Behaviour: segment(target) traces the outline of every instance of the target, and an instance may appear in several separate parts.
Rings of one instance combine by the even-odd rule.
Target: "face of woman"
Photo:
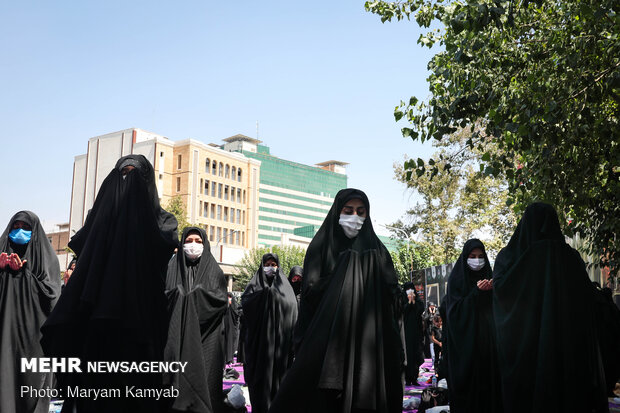
[[[274,260],[270,258],[263,264],[263,267],[276,267],[278,266],[275,260]]]
[[[17,220],[13,222],[12,229],[22,229],[27,231],[31,231],[32,230],[30,225],[22,221],[18,220]]]
[[[482,249],[478,248],[475,248],[469,253],[468,258],[485,258],[485,255]]]
[[[185,244],[191,243],[195,243],[202,244],[203,243],[202,239],[199,234],[195,233],[191,233],[185,238],[184,243]]]
[[[355,198],[348,201],[342,208],[340,213],[343,215],[357,215],[360,217],[365,218],[367,214],[367,209],[363,201],[359,198]]]

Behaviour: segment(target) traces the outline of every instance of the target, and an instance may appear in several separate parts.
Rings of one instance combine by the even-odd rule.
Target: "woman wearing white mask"
[[[450,275],[446,299],[447,309],[447,321],[443,339],[448,371],[448,388],[450,392],[450,406],[452,412],[487,412],[500,413],[502,404],[500,391],[495,332],[492,304],[492,270],[482,242],[477,239],[470,239],[465,243],[463,250]]]
[[[292,358],[290,354],[292,350],[293,329],[297,320],[297,301],[292,287],[280,267],[278,255],[268,252],[262,258],[261,264],[241,297],[244,321],[240,337],[243,341],[244,361],[244,377],[248,387],[252,411],[256,413],[266,413],[280,386],[281,381],[290,366]]]
[[[404,352],[400,334],[401,296],[396,273],[388,251],[375,234],[369,215],[369,202],[365,194],[359,190],[350,188],[339,191],[325,220],[308,247],[305,259],[301,294],[300,315],[295,334],[295,360],[283,382],[269,412],[309,412],[401,412],[403,389],[401,378],[403,368]]]
[[[172,386],[179,391],[178,396],[170,402],[170,411],[217,412],[223,409],[222,374],[225,364],[223,348],[224,315],[227,307],[226,278],[210,251],[209,243],[205,231],[198,227],[189,227],[184,229],[177,253],[169,262],[166,284],[166,291],[170,321],[165,356],[167,361],[188,362],[184,371],[167,375],[164,381],[166,386]]]

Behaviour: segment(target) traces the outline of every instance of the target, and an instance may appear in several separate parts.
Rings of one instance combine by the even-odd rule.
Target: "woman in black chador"
[[[544,203],[535,203],[528,206],[507,246],[501,250],[496,259],[493,277],[494,314],[495,318],[505,413],[556,412],[561,413],[607,412],[608,408],[596,329],[595,308],[596,290],[588,278],[583,261],[576,250],[567,245],[562,234],[556,212],[552,206]]]
[[[228,303],[224,318],[225,342],[225,363],[228,364],[233,363],[236,350],[238,346],[239,336],[239,329],[240,315],[239,308],[237,301],[232,293],[228,292],[227,295],[228,299]]]
[[[289,273],[288,280],[293,288],[298,304],[299,308],[301,289],[303,278],[303,268],[300,266],[293,266]]]
[[[492,304],[492,270],[482,242],[476,239],[470,239],[465,244],[462,252],[454,266],[449,278],[446,299],[446,313],[447,321],[445,329],[446,352],[444,362],[449,372],[448,382],[451,412],[501,413],[501,392],[500,388]]]
[[[86,371],[87,361],[162,361],[167,334],[167,314],[164,287],[167,264],[178,242],[176,218],[160,207],[152,166],[143,155],[130,155],[120,159],[101,185],[92,209],[88,215],[83,227],[72,238],[68,246],[77,254],[77,265],[54,310],[42,328],[43,337],[41,341],[46,357],[80,357],[83,373],[57,373],[59,387],[65,389],[69,385],[85,389],[120,389],[121,398],[100,398],[70,397],[64,392],[63,412],[158,412],[162,403],[154,398],[125,397],[125,387],[156,389],[162,387],[161,375],[150,373],[116,373],[94,374]]]
[[[268,253],[263,256],[261,264],[241,297],[244,319],[242,334],[244,353],[244,376],[249,390],[252,412],[266,413],[279,388],[281,381],[290,365],[292,347],[293,331],[297,318],[297,303],[293,289],[279,266],[279,260],[276,254]]]
[[[223,396],[222,389],[222,372],[224,368],[224,327],[223,318],[227,307],[226,278],[210,251],[210,247],[205,231],[197,227],[189,227],[184,229],[177,253],[169,262],[166,284],[170,322],[165,357],[166,361],[181,361],[188,362],[185,371],[165,376],[165,384],[179,390],[179,394],[171,404],[173,412],[185,412],[200,413],[221,412]]]
[[[283,382],[269,412],[296,412],[401,412],[403,388],[401,378],[404,358],[399,321],[402,296],[390,255],[374,232],[369,214],[369,203],[365,194],[356,188],[339,191],[325,220],[309,246],[304,263],[304,276],[301,297],[300,316],[296,330],[295,345],[295,360]]]
[[[417,296],[413,282],[408,282],[403,285],[404,297],[403,321],[405,336],[407,363],[405,370],[405,380],[407,385],[418,385],[417,380],[419,372],[419,367],[423,364],[424,360],[423,346],[424,336],[422,321],[422,315],[424,311],[424,303]]]
[[[40,328],[50,313],[60,293],[61,287],[60,271],[57,257],[36,215],[29,211],[22,211],[15,214],[0,237],[0,412],[47,413],[49,408],[49,397],[39,397],[30,393],[26,395],[21,395],[22,385],[37,390],[51,387],[52,373],[21,373],[21,358],[38,358],[43,356],[40,344]]]

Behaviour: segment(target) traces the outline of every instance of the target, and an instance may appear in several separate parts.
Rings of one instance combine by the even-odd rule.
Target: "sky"
[[[435,52],[416,44],[421,31],[415,22],[395,22],[382,24],[379,17],[364,11],[364,2],[350,0],[301,2],[257,1],[182,1],[178,2],[109,0],[89,1],[26,1],[0,2],[0,171],[6,182],[0,200],[0,222],[7,223],[14,213],[25,208],[38,214],[47,230],[69,219],[73,157],[86,153],[88,138],[134,127],[166,136],[172,140],[193,139],[221,144],[223,139],[239,133],[262,140],[275,156],[310,165],[332,159],[347,162],[348,186],[365,190],[370,200],[370,212],[378,233],[387,233],[382,226],[400,219],[416,199],[394,178],[393,163],[403,161],[405,156],[428,158],[433,148],[402,137],[400,130],[406,123],[393,121],[394,106],[413,95],[421,99],[428,99],[427,63]]]

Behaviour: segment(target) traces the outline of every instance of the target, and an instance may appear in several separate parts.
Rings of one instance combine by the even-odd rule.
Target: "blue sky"
[[[384,225],[399,219],[413,200],[402,184],[393,180],[393,162],[401,162],[405,154],[427,158],[433,149],[402,137],[393,116],[394,106],[413,95],[425,100],[428,96],[426,64],[433,54],[416,43],[421,30],[412,22],[381,23],[378,17],[364,11],[364,1],[265,2],[245,1],[183,1],[179,2],[102,0],[98,1],[25,1],[3,2],[0,6],[0,143],[0,167],[5,180],[4,193],[0,198],[0,222],[7,222],[14,212],[25,208],[35,211],[47,226],[69,220],[73,157],[86,152],[88,138],[135,126],[176,140],[194,138],[209,143],[240,133],[254,137],[258,120],[259,137],[275,156],[307,164],[333,159],[348,162],[348,185],[368,192],[373,220]]]

